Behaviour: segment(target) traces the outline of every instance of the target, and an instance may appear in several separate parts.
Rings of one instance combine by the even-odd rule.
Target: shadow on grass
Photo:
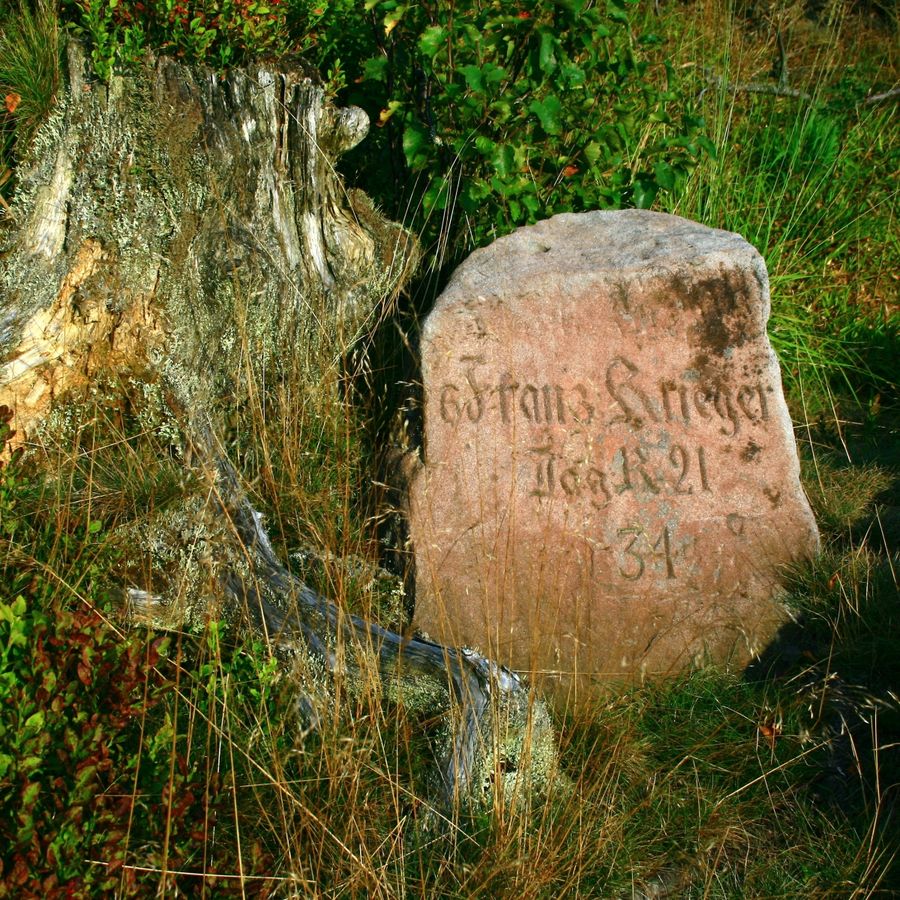
[[[874,330],[863,339],[873,341],[868,360],[878,378],[867,382],[868,391],[851,396],[832,395],[830,413],[809,424],[801,448],[805,485],[822,531],[824,548],[819,557],[794,573],[788,585],[788,602],[796,617],[783,627],[766,650],[743,674],[747,682],[792,698],[794,704],[806,708],[810,732],[823,742],[808,784],[813,800],[819,805],[847,818],[849,825],[862,834],[868,832],[892,860],[878,889],[892,895],[900,890],[900,755],[900,596],[898,589],[900,550],[900,400],[888,377],[889,359],[898,359],[897,335]]]

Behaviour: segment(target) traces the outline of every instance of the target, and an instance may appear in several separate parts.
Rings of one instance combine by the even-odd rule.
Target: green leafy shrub
[[[123,641],[94,603],[102,598],[91,582],[101,564],[99,556],[82,550],[99,539],[99,523],[83,523],[60,535],[52,522],[36,520],[29,504],[37,489],[15,458],[0,470],[0,645],[0,884],[17,897],[69,896],[87,886],[102,890],[116,884],[115,868],[124,855],[123,828],[129,821],[133,799],[127,787],[113,790],[114,780],[136,770],[125,758],[134,749],[129,724],[142,715],[157,693],[150,671],[159,659],[160,641]],[[47,564],[51,557],[68,558],[70,569],[61,577]],[[0,418],[0,447],[10,437],[8,410]],[[81,598],[72,602],[62,601],[61,581]],[[108,867],[89,865],[91,857],[109,863]]]
[[[32,576],[27,592],[0,604],[0,705],[4,711],[0,728],[0,833],[4,850],[0,859],[1,876],[19,897],[71,896],[74,889],[109,890],[118,883],[117,870],[125,858],[127,826],[134,812],[134,796],[130,790],[138,762],[131,723],[139,719],[158,691],[150,673],[159,658],[160,640],[123,642],[97,610],[86,606],[72,610],[55,603],[42,608],[40,576]],[[90,858],[105,865],[91,866]]]
[[[148,0],[128,5],[117,0],[64,0],[65,15],[91,44],[95,70],[106,80],[115,65],[134,62],[146,46],[223,68],[254,55],[305,51],[320,68],[332,90],[347,87],[342,99],[362,105],[383,131],[367,144],[359,179],[379,200],[434,242],[437,238],[473,245],[557,212],[630,206],[649,207],[659,194],[676,192],[702,155],[714,149],[678,82],[676,70],[664,61],[650,65],[661,39],[652,34],[636,35],[628,22],[627,0],[608,0],[601,7],[579,0],[523,0],[514,12],[500,0],[468,0],[430,5],[371,0],[362,7],[347,0],[316,3],[306,0]]]
[[[221,69],[241,61],[245,57],[267,53],[276,54],[305,49],[311,42],[312,29],[318,17],[309,3],[288,3],[281,0],[146,0],[134,3],[117,0],[63,0],[64,15],[91,44],[94,67],[99,77],[107,81],[116,63],[133,64],[146,49],[160,50]],[[288,29],[288,15],[292,25]]]
[[[670,64],[650,65],[649,55],[660,38],[632,33],[625,3],[615,0],[599,6],[580,1],[523,0],[514,10],[499,0],[469,0],[428,6],[381,0],[367,4],[378,14],[378,52],[363,63],[362,89],[348,96],[368,108],[402,154],[407,173],[393,161],[402,181],[417,179],[416,200],[422,204],[419,226],[431,240],[440,233],[475,244],[555,213],[599,208],[650,207],[658,194],[677,190],[704,151],[713,152],[701,118],[693,114]]]
[[[210,776],[206,745],[193,744],[178,723],[181,641],[173,660],[165,659],[170,638],[147,632],[122,633],[112,622],[115,599],[105,590],[106,578],[116,569],[117,555],[106,535],[108,522],[87,517],[83,505],[54,502],[42,476],[31,473],[17,453],[0,468],[0,897],[41,898],[101,895],[175,877],[163,874],[209,856],[204,850],[226,790],[222,779]],[[11,438],[9,410],[0,407],[0,450]],[[259,696],[261,681],[244,674],[241,683],[252,703]],[[201,668],[192,697],[210,694],[209,673]],[[227,842],[220,854],[228,871],[234,869],[233,845]]]
[[[234,822],[223,815],[237,781],[230,765],[214,772],[216,725],[228,700],[229,733],[238,736],[249,704],[269,701],[271,678],[260,678],[253,657],[237,653],[225,666],[215,657],[200,665],[187,691],[188,707],[160,672],[168,638],[120,635],[98,610],[85,606],[72,610],[57,602],[45,607],[32,588],[30,601],[21,594],[0,606],[0,896],[45,898],[95,895],[154,883],[179,882],[188,892],[196,878],[177,874],[201,866],[207,877],[241,868],[235,859]],[[247,876],[264,867],[268,858],[257,850],[242,863]],[[220,835],[215,850],[208,846],[217,827]],[[208,638],[210,648],[218,647],[215,629]]]

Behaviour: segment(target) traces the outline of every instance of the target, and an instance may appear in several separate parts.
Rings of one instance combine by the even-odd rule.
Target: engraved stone
[[[426,456],[409,489],[409,515],[416,567],[416,621],[431,637],[452,644],[474,646],[511,667],[533,673],[560,701],[589,701],[596,685],[675,672],[710,660],[739,667],[763,650],[786,616],[778,596],[786,567],[817,551],[818,531],[800,484],[796,445],[782,390],[779,367],[765,331],[770,305],[767,273],[761,255],[739,236],[664,214],[633,210],[559,215],[476,250],[457,270],[424,325],[421,343]]]

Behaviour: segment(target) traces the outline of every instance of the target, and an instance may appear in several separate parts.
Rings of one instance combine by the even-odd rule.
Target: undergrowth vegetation
[[[286,394],[264,416],[235,414],[233,452],[271,524],[282,554],[309,583],[347,608],[402,631],[410,616],[401,581],[378,569],[385,524],[373,495],[372,427],[380,401],[405,376],[396,348],[440,286],[440,269],[496,235],[561,210],[650,205],[743,234],[766,258],[772,282],[771,334],[781,360],[803,460],[804,481],[823,534],[823,554],[793,578],[789,600],[797,621],[744,678],[710,670],[614,693],[589,721],[559,720],[563,767],[573,786],[536,809],[495,808],[448,839],[418,829],[434,723],[418,721],[378,696],[351,700],[338,682],[331,717],[306,736],[292,704],[291,677],[266,649],[226,621],[169,632],[125,626],[119,594],[130,528],[205,492],[178,462],[165,427],[129,385],[119,385],[120,408],[95,389],[80,427],[46,436],[51,475],[17,453],[0,467],[0,897],[124,896],[761,897],[886,896],[900,888],[897,806],[900,781],[900,603],[897,590],[900,537],[900,401],[897,397],[900,127],[895,98],[871,99],[898,86],[897,25],[886,6],[774,2],[653,4],[560,2],[403,4],[392,0],[268,0],[65,0],[6,0],[0,4],[0,199],[12,199],[17,165],[59,93],[59,28],[70,28],[89,44],[99,79],[158,48],[222,70],[260,53],[303,52],[319,66],[329,91],[368,109],[375,133],[345,160],[346,175],[421,234],[432,258],[397,325],[387,322],[374,345],[369,402],[327,384],[320,397]]]

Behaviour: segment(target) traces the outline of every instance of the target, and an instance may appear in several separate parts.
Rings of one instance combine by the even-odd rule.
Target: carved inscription
[[[716,424],[721,435],[737,437],[748,422],[756,424],[770,419],[768,395],[774,389],[760,380],[733,386],[723,380],[704,380],[696,370],[689,369],[672,378],[655,379],[644,376],[636,364],[624,356],[617,356],[606,366],[602,387],[591,387],[579,382],[566,387],[557,383],[533,383],[521,381],[507,371],[492,379],[477,373],[476,367],[482,363],[479,357],[466,357],[465,384],[446,382],[440,388],[439,413],[444,422],[455,425],[467,420],[475,425],[486,415],[497,415],[503,424],[510,424],[517,415],[536,425],[593,425],[599,418],[598,411],[612,408],[614,412],[603,424],[626,423],[633,431],[652,424],[678,424],[688,428],[706,423]]]
[[[620,497],[632,496],[639,502],[715,495],[717,476],[704,439],[711,431],[733,442],[748,426],[769,422],[772,388],[763,377],[736,383],[722,374],[716,379],[690,368],[663,378],[645,373],[631,358],[619,354],[609,361],[596,380],[566,381],[521,378],[508,371],[492,372],[481,355],[460,356],[461,380],[443,382],[439,392],[439,415],[443,422],[454,427],[526,426],[523,434],[533,436],[519,460],[519,484],[527,485],[528,495],[543,502],[586,503],[598,511],[605,510]],[[686,568],[685,547],[675,544],[676,522],[664,519],[660,527],[626,523],[612,532],[606,549],[613,572],[629,583],[651,576],[675,581]],[[744,518],[734,513],[726,518],[727,529],[738,539],[744,536]],[[754,461],[762,449],[751,437],[739,453],[742,462]]]
[[[554,452],[553,442],[529,448],[533,460],[529,465],[533,474],[531,495],[537,497],[561,497],[569,500],[586,497],[595,508],[603,510],[615,496],[629,491],[654,495],[665,494],[685,495],[712,491],[705,448],[674,444],[669,449],[620,446],[608,466],[590,461],[570,461],[562,454]]]
[[[639,503],[716,496],[718,473],[703,439],[711,431],[733,442],[751,425],[769,422],[771,388],[763,378],[736,383],[726,378],[711,379],[692,369],[661,378],[645,374],[631,358],[620,354],[608,362],[597,380],[565,381],[520,378],[508,371],[492,372],[481,355],[460,357],[462,374],[459,382],[443,382],[439,394],[440,420],[454,427],[526,426],[523,435],[532,437],[519,461],[519,484],[525,485],[528,495],[542,502],[584,503],[601,512],[620,498],[631,496]],[[611,532],[606,549],[612,571],[627,582],[639,582],[650,576],[674,581],[691,566],[684,556],[686,548],[675,541],[676,522],[665,519],[656,527],[626,523]],[[744,535],[743,519],[732,514],[727,520],[727,529],[739,539]],[[741,451],[740,460],[754,459],[762,449],[751,439]]]
[[[765,423],[770,417],[768,394],[773,390],[762,379],[735,386],[722,380],[704,382],[695,370],[686,370],[677,377],[656,379],[646,377],[632,360],[620,354],[607,363],[600,388],[585,384],[533,383],[518,379],[507,371],[494,378],[479,369],[485,365],[483,356],[462,356],[464,383],[443,383],[439,396],[440,418],[449,425],[477,425],[493,417],[505,425],[516,422],[543,427],[539,442],[527,448],[529,495],[538,498],[559,498],[566,501],[585,500],[597,509],[605,509],[614,498],[627,492],[648,496],[687,496],[713,493],[714,477],[705,447],[684,439],[647,446],[646,441],[620,445],[611,457],[604,446],[609,428],[618,424],[639,436],[651,425],[676,425],[683,433],[712,426],[725,437],[735,439],[749,423]],[[566,435],[575,434],[588,449],[577,454],[559,438],[556,426],[564,426]]]
[[[674,526],[667,522],[657,536],[648,535],[641,526],[632,526],[618,529],[617,534],[622,543],[617,552],[617,562],[619,574],[628,581],[637,581],[645,575],[652,560],[659,558],[663,563],[667,579],[676,579],[676,573],[673,555],[673,532]]]

